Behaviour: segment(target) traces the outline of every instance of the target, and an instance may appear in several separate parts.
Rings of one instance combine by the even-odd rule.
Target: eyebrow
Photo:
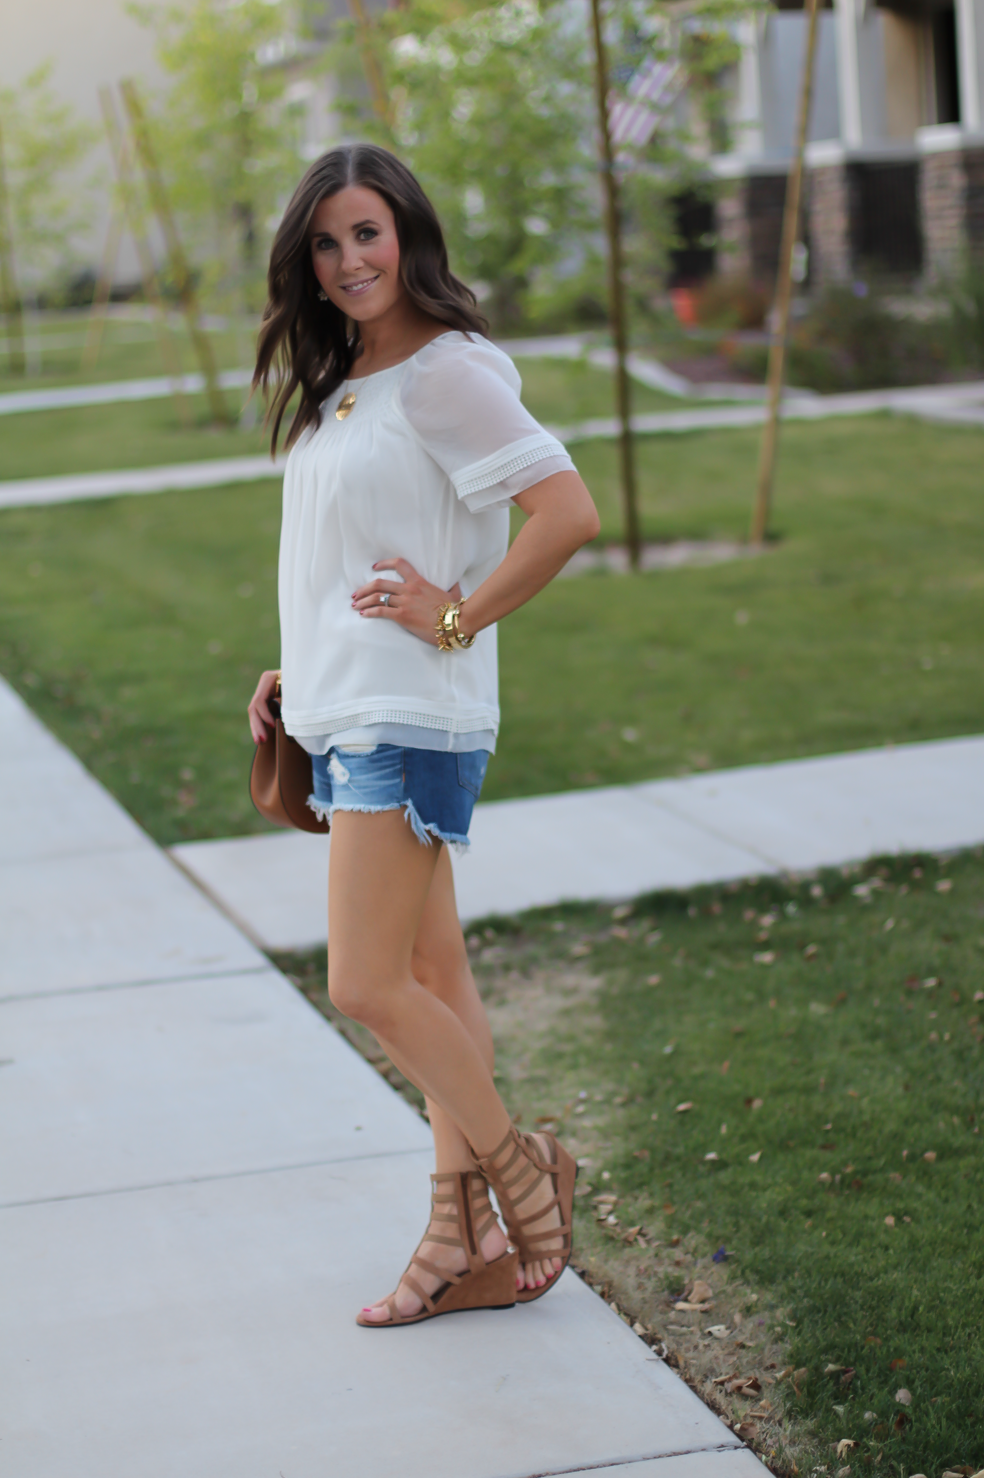
[[[378,227],[379,223],[370,218],[357,222],[350,229],[358,230],[366,226],[371,226]],[[330,230],[313,230],[311,235],[316,236],[329,236],[333,234]]]

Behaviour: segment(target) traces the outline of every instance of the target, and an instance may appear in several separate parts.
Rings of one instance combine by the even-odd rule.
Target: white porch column
[[[859,0],[834,0],[837,46],[839,106],[841,141],[848,148],[861,147],[863,135],[858,37],[858,25],[861,18]]]
[[[738,23],[737,38],[741,47],[735,105],[735,153],[745,157],[758,157],[762,153],[764,145],[760,53],[766,21],[765,16],[744,16]]]
[[[955,0],[961,125],[966,132],[975,133],[980,131],[982,122],[979,47],[982,37],[980,31],[976,0]]]

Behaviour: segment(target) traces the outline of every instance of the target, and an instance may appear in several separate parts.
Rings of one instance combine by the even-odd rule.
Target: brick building
[[[931,282],[948,272],[968,249],[984,250],[984,0],[894,0],[891,5],[854,0],[828,0],[821,14],[806,162],[804,228],[812,282],[844,281],[866,271]],[[732,150],[709,161],[722,189],[717,210],[718,268],[767,280],[775,269],[806,35],[806,18],[801,4],[781,0],[779,8],[745,20],[740,27],[741,57],[731,92]]]

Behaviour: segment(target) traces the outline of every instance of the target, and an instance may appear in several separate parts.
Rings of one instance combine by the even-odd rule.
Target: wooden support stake
[[[132,149],[120,124],[111,90],[104,86],[99,88],[99,99],[119,193],[118,210],[127,223],[137,251],[144,295],[151,312],[165,373],[169,376],[176,408],[183,426],[188,429],[193,423],[191,406],[181,386],[182,374],[179,354],[168,326],[166,309],[160,293],[157,271],[147,233],[135,175]],[[86,350],[90,346],[87,335]]]
[[[787,182],[779,263],[773,312],[776,318],[768,362],[767,417],[761,444],[756,495],[750,531],[750,543],[761,548],[767,535],[772,500],[792,284],[792,259],[798,231],[805,149],[811,99],[818,26],[819,0],[807,0],[808,30],[800,93],[794,158]]]
[[[124,210],[118,201],[113,203],[99,274],[94,291],[80,365],[82,372],[89,372],[97,363],[103,339],[107,313],[107,309],[124,229]]]
[[[26,361],[22,305],[16,281],[11,215],[2,137],[0,131],[0,295],[7,328],[8,348],[8,361],[11,374],[22,376],[26,375]]]
[[[198,303],[188,262],[185,256],[151,140],[146,118],[135,84],[130,78],[120,82],[120,89],[128,116],[137,153],[146,181],[149,197],[165,238],[171,267],[189,334],[206,383],[206,391],[212,416],[217,423],[229,424],[230,418],[219,385],[217,367],[212,346],[201,325]]]
[[[374,109],[378,117],[392,130],[394,123],[392,104],[386,90],[381,67],[372,43],[372,23],[365,9],[363,0],[348,0],[350,10],[355,23],[364,70]]]
[[[616,354],[616,401],[620,425],[620,456],[625,535],[630,567],[638,571],[641,551],[631,418],[631,393],[626,364],[627,346],[618,181],[616,176],[608,115],[608,79],[599,0],[591,0],[595,52],[597,104],[602,176],[604,184],[608,243],[609,309]]]

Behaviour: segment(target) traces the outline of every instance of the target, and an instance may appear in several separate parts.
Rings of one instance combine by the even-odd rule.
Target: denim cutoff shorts
[[[307,803],[321,819],[330,819],[335,810],[370,813],[402,809],[418,840],[429,845],[433,836],[460,849],[468,848],[468,831],[474,805],[480,794],[490,755],[482,749],[460,754],[382,744],[369,751],[350,751],[341,746],[333,747],[326,755],[312,756],[313,792]]]

